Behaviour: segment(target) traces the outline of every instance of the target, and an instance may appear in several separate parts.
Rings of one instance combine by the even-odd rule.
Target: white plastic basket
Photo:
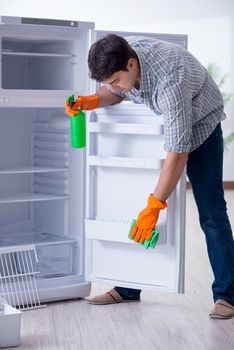
[[[10,347],[19,346],[20,342],[20,336],[21,320],[22,312],[5,303],[6,304],[3,304],[2,312],[0,314],[0,348],[6,347]]]

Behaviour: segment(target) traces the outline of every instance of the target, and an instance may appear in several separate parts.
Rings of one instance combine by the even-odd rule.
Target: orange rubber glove
[[[67,115],[72,116],[73,116],[79,113],[79,110],[91,110],[96,109],[99,103],[99,97],[96,95],[90,95],[88,96],[78,96],[78,97],[70,107],[70,105],[68,100],[65,101],[65,110]]]
[[[160,210],[164,209],[167,207],[167,203],[159,201],[153,194],[150,194],[148,200],[148,204],[146,208],[142,210],[139,214],[136,222],[134,226],[130,235],[131,238],[134,238],[134,241],[142,243],[146,240],[150,240],[152,233],[153,230],[158,220]]]

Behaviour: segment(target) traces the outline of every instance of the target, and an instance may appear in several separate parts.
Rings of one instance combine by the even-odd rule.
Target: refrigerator
[[[89,78],[87,58],[90,45],[109,32],[94,30],[94,23],[88,22],[2,16],[0,20],[0,52],[1,56],[0,83],[0,252],[13,252],[8,262],[0,262],[0,276],[10,267],[8,278],[2,280],[3,287],[14,294],[14,286],[9,274],[15,277],[14,284],[18,283],[17,277],[27,270],[21,265],[17,253],[29,247],[37,253],[33,263],[39,296],[42,302],[89,296],[92,282],[136,288],[179,293],[184,293],[185,217],[185,172],[168,200],[168,208],[161,211],[157,227],[160,233],[156,249],[147,249],[129,239],[128,235],[131,222],[146,205],[148,196],[155,188],[166,153],[164,149],[164,138],[163,115],[156,115],[144,105],[125,101],[119,104],[86,112],[87,146],[82,149],[73,149],[70,145],[70,130],[69,117],[64,114],[64,100],[72,94],[85,95],[95,93],[100,86]],[[133,35],[149,36],[187,47],[187,35],[177,35],[149,33],[114,32],[122,36]],[[21,294],[28,297],[22,289]]]

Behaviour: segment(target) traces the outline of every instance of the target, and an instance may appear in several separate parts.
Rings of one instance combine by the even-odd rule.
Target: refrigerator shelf
[[[115,133],[128,134],[149,135],[163,135],[163,125],[157,124],[142,124],[122,123],[118,123],[98,122],[89,122],[87,126],[88,127],[88,131],[92,133]]]
[[[69,243],[76,243],[76,240],[65,236],[60,236],[43,232],[33,231],[25,231],[27,232],[7,233],[8,234],[1,233],[0,240],[0,244],[1,248],[9,246],[27,245],[31,245],[32,244],[36,246],[39,245],[60,244]]]
[[[66,54],[48,53],[42,53],[30,52],[26,52],[8,51],[2,51],[2,55],[15,56],[28,56],[45,57],[56,57],[67,58],[71,58],[75,55],[70,54]]]
[[[92,156],[88,156],[87,158],[88,160],[88,164],[91,166],[113,167],[133,168],[146,169],[161,169],[163,160],[162,159],[146,158],[141,158],[119,157],[112,157]]]
[[[16,193],[12,194],[8,193],[2,193],[4,194],[0,194],[0,204],[9,203],[31,202],[42,201],[59,200],[63,200],[68,199],[68,196],[64,195],[53,195],[49,194],[29,193]]]
[[[52,167],[34,166],[23,166],[21,167],[7,167],[0,169],[0,175],[5,174],[12,174],[35,173],[39,173],[58,172],[64,172],[68,171],[68,168],[62,167],[54,168],[56,167]]]

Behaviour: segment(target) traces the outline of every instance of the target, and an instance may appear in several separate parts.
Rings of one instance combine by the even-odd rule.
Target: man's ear
[[[128,60],[127,67],[126,67],[129,72],[129,69],[133,69],[131,68],[135,69],[136,63],[135,59],[133,58],[131,58]]]

